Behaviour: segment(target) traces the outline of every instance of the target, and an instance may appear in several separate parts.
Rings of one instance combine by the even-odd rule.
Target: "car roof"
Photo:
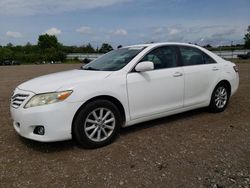
[[[225,60],[220,57],[212,52],[198,45],[188,43],[174,42],[164,42],[160,43],[154,43],[146,44],[142,44],[127,46],[127,48],[147,48],[151,49],[162,46],[169,45],[187,46],[188,46],[200,49],[201,50],[210,56],[214,59],[215,59],[216,62],[224,62]]]
[[[164,42],[162,43],[158,43],[142,44],[135,45],[125,46],[130,48],[135,47],[155,47],[165,45],[180,45],[185,46],[200,47],[197,45],[187,43],[173,42]]]

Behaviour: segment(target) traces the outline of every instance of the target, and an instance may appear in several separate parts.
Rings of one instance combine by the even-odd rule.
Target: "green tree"
[[[106,43],[103,43],[100,49],[99,50],[100,53],[106,53],[113,50],[113,48],[110,44]]]
[[[8,43],[7,46],[7,47],[12,48],[13,46],[13,44],[12,43]]]
[[[26,54],[35,53],[39,53],[39,49],[37,45],[32,45],[32,44],[28,42],[25,46],[22,47],[23,52]]]
[[[8,60],[12,60],[13,58],[13,51],[10,49],[6,47],[2,48],[0,50],[0,61]]]
[[[209,49],[213,47],[209,44],[208,44],[202,47]]]
[[[37,45],[42,52],[41,57],[40,59],[44,61],[64,61],[66,57],[66,56],[63,50],[66,49],[69,51],[72,49],[70,48],[64,48],[64,46],[58,42],[58,40],[56,36],[52,35],[44,34],[45,35],[40,35],[38,39],[38,45]],[[28,47],[27,45],[26,47]]]
[[[64,61],[66,57],[66,54],[64,52],[60,51],[59,51],[55,53],[54,56],[54,60],[57,61]]]
[[[245,41],[245,48],[250,49],[250,26],[248,26],[247,33],[247,35],[246,33],[244,39]]]
[[[38,46],[42,51],[46,51],[44,50],[48,49],[52,48],[57,49],[60,45],[56,36],[52,35],[44,34],[45,35],[40,35],[38,39]]]
[[[95,53],[95,50],[89,42],[85,48],[85,52],[88,53]]]

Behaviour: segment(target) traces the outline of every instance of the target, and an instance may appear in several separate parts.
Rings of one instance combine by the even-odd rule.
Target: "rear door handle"
[[[218,71],[220,69],[216,67],[213,67],[212,70],[214,71]]]
[[[177,72],[173,74],[173,77],[179,77],[184,75],[180,72]]]

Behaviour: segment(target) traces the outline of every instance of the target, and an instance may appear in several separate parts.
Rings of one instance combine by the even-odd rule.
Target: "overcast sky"
[[[0,0],[0,45],[4,45],[10,42],[14,44],[26,44],[28,41],[36,45],[38,36],[44,33],[53,34],[57,36],[60,42],[67,45],[81,45],[89,42],[95,46],[97,46],[104,42],[108,42],[115,46],[120,44],[126,45],[149,42],[164,42],[169,41],[198,43],[199,45],[209,44],[215,45],[235,43],[242,43],[244,34],[250,22],[250,0]]]

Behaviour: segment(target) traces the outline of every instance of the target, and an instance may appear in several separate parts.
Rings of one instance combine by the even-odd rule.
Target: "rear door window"
[[[200,50],[199,49],[187,46],[181,46],[179,47],[182,61],[183,65],[186,66],[196,65],[209,64],[216,63],[214,59],[213,59],[208,55]]]
[[[216,63],[216,61],[208,55],[205,53],[203,53],[204,63],[207,64],[211,64]]]

